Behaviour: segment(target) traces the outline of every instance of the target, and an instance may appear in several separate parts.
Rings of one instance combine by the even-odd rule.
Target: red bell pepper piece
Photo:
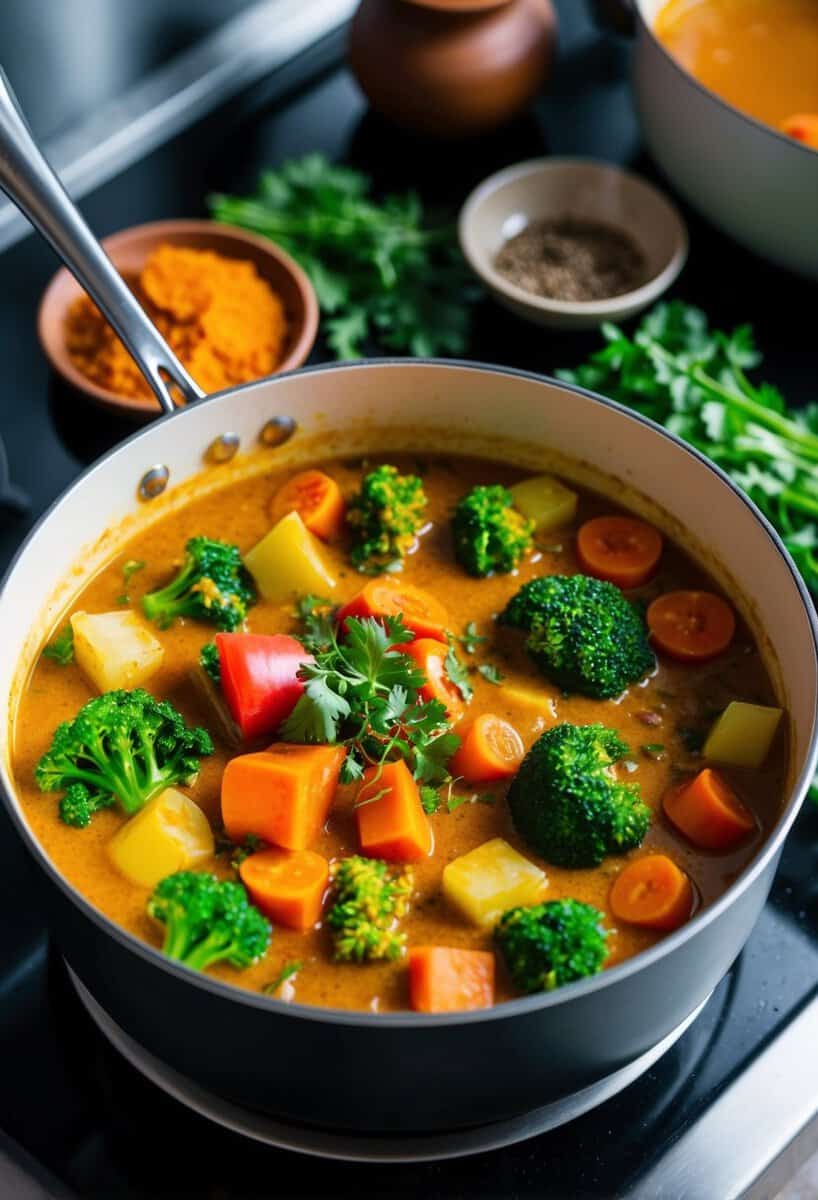
[[[298,671],[302,664],[315,661],[298,640],[286,635],[261,635],[246,633],[218,633],[215,639],[219,654],[222,690],[234,720],[238,725],[245,741],[272,736],[291,712],[304,690],[304,682],[298,678]]]

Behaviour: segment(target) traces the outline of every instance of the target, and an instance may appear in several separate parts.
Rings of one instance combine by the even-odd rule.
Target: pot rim
[[[653,46],[659,50],[667,63],[695,89],[742,122],[771,137],[780,143],[812,157],[818,166],[818,152],[768,124],[738,108],[702,83],[676,59],[672,55],[658,38],[643,10],[644,0],[637,0],[634,5],[640,31],[647,34]]]
[[[60,873],[34,835],[12,798],[14,789],[5,761],[0,766],[0,793],[3,805],[20,837],[47,876],[76,907],[103,932],[153,966],[220,999],[264,1009],[296,1019],[342,1025],[424,1029],[508,1019],[570,1003],[617,984],[660,961],[717,919],[748,889],[779,852],[803,802],[818,762],[818,722],[814,722],[804,765],[775,829],[756,857],[721,897],[689,922],[653,946],[596,975],[549,992],[522,997],[480,1010],[449,1014],[424,1014],[408,1012],[375,1013],[286,1002],[227,983],[164,957],[160,949],[141,940],[102,913]],[[391,357],[379,359],[316,364],[213,394],[200,403],[208,403],[260,387],[270,388],[293,377],[310,374],[414,366],[510,376],[577,394],[653,430],[719,478],[743,503],[763,529],[790,572],[804,607],[812,635],[813,672],[818,676],[818,617],[804,582],[776,530],[748,496],[716,465],[698,450],[647,417],[590,390],[531,371],[461,359]],[[42,525],[51,519],[66,496],[91,479],[116,453],[148,436],[156,423],[129,436],[85,469],[50,505],[26,536],[0,582],[1,596],[21,559]],[[159,419],[163,426],[184,419],[199,406],[181,407]]]

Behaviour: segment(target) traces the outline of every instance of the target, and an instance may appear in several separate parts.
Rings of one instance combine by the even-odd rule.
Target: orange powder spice
[[[160,332],[203,390],[208,393],[270,375],[282,359],[288,327],[281,299],[258,273],[252,262],[224,257],[213,252],[162,244],[153,251],[138,277],[124,277]],[[66,321],[66,345],[73,364],[90,380],[122,396],[148,399],[153,395],[128,351],[92,301],[84,295],[71,304]]]

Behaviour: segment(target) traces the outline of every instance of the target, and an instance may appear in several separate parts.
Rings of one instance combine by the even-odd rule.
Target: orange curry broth
[[[602,722],[620,732],[631,747],[644,799],[656,810],[673,772],[697,770],[701,763],[686,750],[678,730],[705,724],[732,698],[775,704],[773,689],[747,629],[740,626],[733,646],[714,663],[685,667],[661,661],[655,675],[614,702],[562,696],[527,660],[518,631],[495,629],[491,620],[523,582],[541,574],[575,572],[574,531],[584,519],[615,508],[598,497],[583,492],[573,527],[539,536],[539,551],[514,573],[474,581],[454,562],[447,518],[457,500],[476,483],[514,483],[525,473],[485,461],[457,457],[423,464],[431,527],[405,565],[404,578],[436,595],[447,606],[455,634],[472,620],[489,640],[463,659],[473,666],[486,660],[499,666],[505,677],[499,688],[473,673],[474,697],[465,720],[490,710],[512,721],[529,747],[541,732],[558,721]],[[76,666],[40,659],[22,698],[16,726],[14,768],[24,811],[38,840],[65,877],[108,917],[151,945],[161,945],[161,931],[145,913],[148,890],[128,882],[110,864],[104,847],[125,818],[112,808],[98,813],[87,830],[69,828],[59,821],[56,796],[38,792],[32,773],[58,722],[70,718],[93,693]],[[440,895],[441,875],[446,863],[498,835],[545,868],[549,882],[543,898],[575,897],[602,908],[611,931],[608,967],[652,945],[662,935],[628,926],[617,927],[606,902],[611,883],[628,858],[610,856],[598,869],[564,870],[540,861],[514,832],[501,786],[473,789],[497,794],[496,804],[470,803],[432,815],[434,854],[414,867],[416,895],[403,927],[412,943],[489,949],[492,936],[466,923]],[[140,595],[161,585],[180,562],[187,538],[200,533],[233,542],[246,552],[269,530],[268,503],[284,475],[245,480],[193,501],[124,545],[120,554],[79,594],[71,610],[110,611],[123,591],[122,563],[135,557],[148,563],[129,583],[131,603],[139,611]],[[409,1006],[405,963],[358,965],[333,963],[328,932],[319,927],[306,935],[276,928],[267,958],[245,972],[218,966],[212,973],[247,989],[262,989],[292,959],[304,964],[286,995],[302,1003],[354,1009],[391,1010]],[[724,770],[759,819],[760,833],[732,854],[708,854],[689,847],[658,814],[638,854],[661,848],[691,875],[700,905],[717,899],[755,855],[780,811],[786,760],[785,736],[780,733],[766,766],[759,770]],[[166,649],[163,667],[147,684],[151,691],[175,704],[190,722],[212,726],[187,675],[213,628],[193,621],[180,621],[168,631],[155,631]],[[633,595],[645,599],[678,587],[714,587],[711,581],[675,546],[667,544],[656,577]],[[334,811],[314,849],[331,859],[357,852],[352,811],[354,788],[340,788]],[[220,779],[230,752],[217,741],[215,755],[204,759],[192,795],[218,826]],[[249,629],[258,633],[298,632],[293,610],[261,602],[249,612]],[[350,566],[343,547],[329,547],[326,554],[337,574],[336,600],[347,600],[366,580]],[[361,478],[361,462],[334,461],[322,465],[349,497]],[[668,758],[656,763],[638,752],[642,743],[664,743]],[[510,999],[513,990],[500,970],[496,999]],[[516,686],[532,690],[540,701],[523,702],[509,691]],[[663,723],[648,728],[636,714],[656,710]],[[418,467],[414,458],[389,457],[405,471]],[[231,874],[221,859],[211,865],[221,875]]]

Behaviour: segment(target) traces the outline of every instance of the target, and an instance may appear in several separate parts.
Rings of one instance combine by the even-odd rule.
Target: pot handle
[[[636,23],[636,9],[635,0],[590,0],[590,6],[596,23],[602,27],[610,29],[619,34],[630,36],[634,34]]]
[[[0,68],[0,187],[46,239],[108,319],[134,358],[165,412],[174,412],[175,404],[168,380],[175,384],[187,402],[199,400],[205,395],[176,357],[147,316],[103,250],[35,142],[4,72]]]

